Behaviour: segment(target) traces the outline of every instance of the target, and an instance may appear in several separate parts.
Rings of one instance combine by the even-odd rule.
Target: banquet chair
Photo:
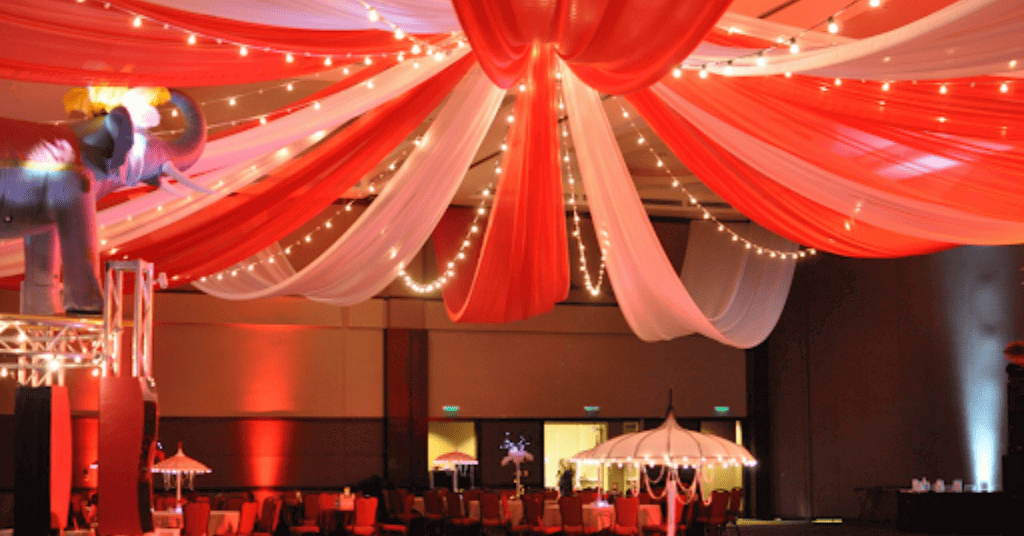
[[[426,517],[426,528],[428,533],[441,533],[443,530],[443,522],[442,499],[439,491],[435,490],[428,490],[423,493],[424,510],[423,517]]]
[[[211,510],[229,510],[240,511],[241,507],[245,502],[245,498],[237,496],[232,496],[223,500],[222,507],[220,508],[213,508],[211,504]]]
[[[378,501],[377,497],[361,497],[356,499],[355,504],[355,514],[354,523],[345,527],[347,532],[356,536],[372,536],[380,533],[377,521],[377,509]]]
[[[335,513],[337,508],[339,493],[322,492],[317,494],[319,511],[317,524],[320,528],[321,534],[329,534],[335,529],[336,521]],[[345,525],[351,524],[350,519],[347,518],[340,524]]]
[[[599,532],[598,527],[589,527],[584,524],[583,515],[583,505],[582,498],[577,496],[559,498],[559,508],[562,520],[562,532],[568,536],[577,536],[585,534],[593,534]]]
[[[511,519],[511,515],[508,516],[509,524],[508,529],[511,534],[517,534],[521,536],[525,536],[532,531],[532,526],[529,521],[531,513],[529,509],[534,507],[531,505],[535,504],[536,499],[532,496],[526,495],[521,498],[523,506],[523,517],[517,525],[515,522],[516,520]]]
[[[445,534],[453,534],[457,532],[466,532],[469,528],[477,526],[480,520],[469,517],[464,513],[462,506],[463,502],[458,494],[448,494],[447,497],[445,513],[446,513],[447,521],[445,528]]]
[[[185,536],[206,536],[208,529],[210,513],[210,502],[189,502],[184,505],[183,510],[183,526],[182,534]]]
[[[651,494],[646,491],[641,491],[637,496],[639,500],[639,504],[652,504],[653,500]]]
[[[635,498],[618,497],[615,501],[614,505],[615,511],[615,522],[611,528],[611,532],[619,536],[637,536],[639,532],[638,523],[639,499]]]
[[[557,500],[559,497],[559,489],[546,489],[542,492],[544,500]]]
[[[543,521],[544,511],[544,499],[542,494],[532,494],[524,497],[524,515],[526,523],[531,527],[530,534],[542,536],[548,536],[562,531],[561,525],[545,525]]]
[[[710,504],[702,508],[700,513],[695,516],[695,521],[704,525],[705,529],[705,533],[714,532],[718,534],[726,521],[727,512],[730,496],[730,492],[723,489],[719,489],[712,492]]]
[[[743,489],[740,487],[735,487],[731,489],[729,504],[727,509],[725,526],[727,529],[730,525],[736,529],[737,534],[740,534],[738,523],[738,519],[742,514]]]
[[[480,533],[484,534],[487,529],[500,529],[506,527],[506,521],[502,519],[501,506],[501,498],[499,494],[490,492],[480,494],[480,510],[481,514],[480,527]]]
[[[318,524],[320,517],[320,505],[319,494],[315,493],[307,493],[303,495],[302,504],[303,514],[301,524],[291,526],[288,531],[292,534],[313,534],[321,532]]]
[[[270,536],[276,533],[280,519],[283,502],[282,498],[274,497],[267,497],[263,502],[258,524],[254,536]]]
[[[234,536],[252,536],[255,530],[255,525],[259,504],[255,502],[245,501],[239,507],[240,516],[237,529]]]

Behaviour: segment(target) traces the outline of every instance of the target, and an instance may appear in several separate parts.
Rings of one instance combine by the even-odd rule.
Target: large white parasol
[[[181,498],[182,478],[184,474],[189,481],[193,479],[195,474],[204,474],[212,472],[210,468],[203,463],[184,455],[180,441],[179,448],[177,453],[173,456],[169,457],[153,466],[151,471],[155,473],[163,473],[165,476],[165,483],[169,479],[171,474],[176,475],[176,509],[180,507]]]
[[[701,468],[717,465],[725,467],[755,466],[757,462],[745,448],[733,442],[711,435],[684,429],[677,422],[670,404],[666,419],[657,429],[620,435],[576,455],[571,459],[584,463],[613,464],[632,464],[636,466],[664,466],[670,468],[695,468],[699,476]],[[667,470],[666,474],[668,532],[667,536],[675,536],[676,527],[674,522],[678,481],[677,470]]]
[[[460,466],[469,466],[472,470],[472,467],[478,465],[478,460],[470,455],[457,451],[447,453],[443,454],[434,459],[432,463],[433,467],[438,470],[444,470],[453,472],[452,484],[453,490],[457,492],[457,486],[459,470]]]

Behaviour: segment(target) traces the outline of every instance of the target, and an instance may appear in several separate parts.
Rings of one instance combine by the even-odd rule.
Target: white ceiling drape
[[[293,275],[269,282],[252,279],[240,289],[237,283],[224,283],[232,277],[195,283],[204,292],[224,299],[243,300],[285,295],[300,295],[318,301],[345,306],[365,301],[384,289],[422,248],[453,198],[500,105],[505,92],[493,84],[477,65],[456,88],[420,143],[380,194],[352,226],[314,261]],[[249,259],[239,265],[244,269],[259,259]]]
[[[755,346],[764,340],[775,326],[791,282],[795,259],[763,259],[766,264],[752,263],[750,258],[689,260],[683,271],[689,284],[700,271],[718,270],[725,266],[740,272],[750,267],[751,273],[733,275],[731,296],[709,292],[703,293],[715,318],[709,319],[690,293],[666,255],[638,196],[597,92],[584,84],[560,61],[563,92],[578,163],[599,242],[605,253],[608,273],[618,304],[634,333],[644,341],[667,340],[697,332],[725,344],[743,348]],[[750,256],[743,248],[723,248],[722,255]],[[796,244],[780,242],[780,251],[796,251]],[[701,226],[692,232],[724,234]],[[695,247],[706,250],[699,239]]]
[[[770,53],[766,66],[758,66],[754,56],[736,57],[752,53],[750,49],[734,49],[735,55],[722,47],[698,49],[687,64],[706,63],[717,59],[718,63],[707,68],[712,72],[723,74],[726,60],[734,58],[732,76],[755,76],[778,75],[788,72],[847,79],[890,80],[915,80],[952,78],[984,75],[1010,70],[1009,61],[1024,59],[1024,41],[1018,37],[1024,33],[1024,2],[1002,0],[961,0],[911,23],[878,35],[829,47],[813,49],[805,45],[805,51],[793,55],[784,46]],[[751,20],[743,24],[745,33],[772,35],[776,24]]]
[[[236,0],[147,0],[153,3],[175,9],[257,24],[294,28],[320,30],[358,30],[373,29],[390,30],[383,23],[370,21],[365,6],[357,0],[262,0],[258,2],[240,2]],[[369,4],[385,19],[394,23],[407,32],[422,34],[461,31],[456,14],[449,0],[368,0]]]

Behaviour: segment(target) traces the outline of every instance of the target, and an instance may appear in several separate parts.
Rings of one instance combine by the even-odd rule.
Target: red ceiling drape
[[[543,45],[530,59],[524,82],[528,89],[520,93],[514,108],[514,119],[507,140],[508,148],[501,163],[502,169],[479,253],[462,263],[455,284],[446,287],[444,293],[445,304],[450,318],[455,322],[499,323],[525,319],[551,310],[556,303],[565,299],[569,291],[568,258],[557,136],[557,101],[552,76],[554,56],[551,45]],[[438,263],[446,263],[459,248],[467,227],[449,221],[434,232]],[[443,273],[446,266],[438,266]]]
[[[326,139],[313,149],[297,157],[262,181],[209,207],[185,220],[123,245],[117,255],[152,260],[157,270],[179,277],[177,282],[181,283],[221,270],[254,254],[282,238],[322,211],[370,171],[419,125],[465,75],[473,63],[474,58],[470,55],[401,97],[367,113],[337,134]]]
[[[335,66],[344,61],[347,54],[385,53],[409,49],[408,41],[397,41],[390,33],[377,31],[324,31],[280,28],[240,22],[153,6],[130,0],[127,4],[134,10],[150,12],[173,25],[167,29],[154,21],[144,21],[140,27],[133,27],[133,17],[116,8],[104,9],[101,2],[78,3],[65,0],[34,0],[30,2],[0,2],[0,25],[3,31],[3,44],[0,48],[0,78],[47,83],[175,86],[180,87],[237,84],[279,79],[328,69],[322,57],[304,56],[305,52],[337,55]],[[201,30],[206,35],[259,46],[250,48],[247,56],[240,56],[238,46],[217,43],[210,39],[199,39],[195,46],[187,43],[188,34],[173,26]],[[295,52],[293,63],[288,63],[282,53],[263,52],[264,47]]]
[[[584,82],[601,92],[615,94],[627,93],[650,85],[686,57],[731,4],[729,0],[453,0],[458,18],[484,69],[496,84],[506,89],[519,81],[526,69],[536,43],[553,43],[559,56],[566,61]]]
[[[677,157],[709,188],[746,216],[775,233],[803,245],[850,257],[894,257],[932,252],[948,248],[954,245],[915,238],[861,223],[848,231],[845,227],[848,216],[821,206],[791,190],[779,185],[705,136],[670,109],[648,89],[626,96],[629,102]]]

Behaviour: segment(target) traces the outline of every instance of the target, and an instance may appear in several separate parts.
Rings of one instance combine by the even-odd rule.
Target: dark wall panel
[[[1019,271],[1024,263],[1024,247],[1002,248],[961,248],[938,254],[894,260],[856,260],[825,256],[799,265],[787,307],[769,341],[770,361],[771,480],[774,515],[791,518],[818,516],[856,517],[861,512],[857,488],[880,486],[909,486],[911,478],[962,479],[968,485],[988,477],[998,483],[998,463],[982,463],[987,456],[998,462],[1004,441],[1005,399],[1002,346],[1023,334],[1024,295]]]

